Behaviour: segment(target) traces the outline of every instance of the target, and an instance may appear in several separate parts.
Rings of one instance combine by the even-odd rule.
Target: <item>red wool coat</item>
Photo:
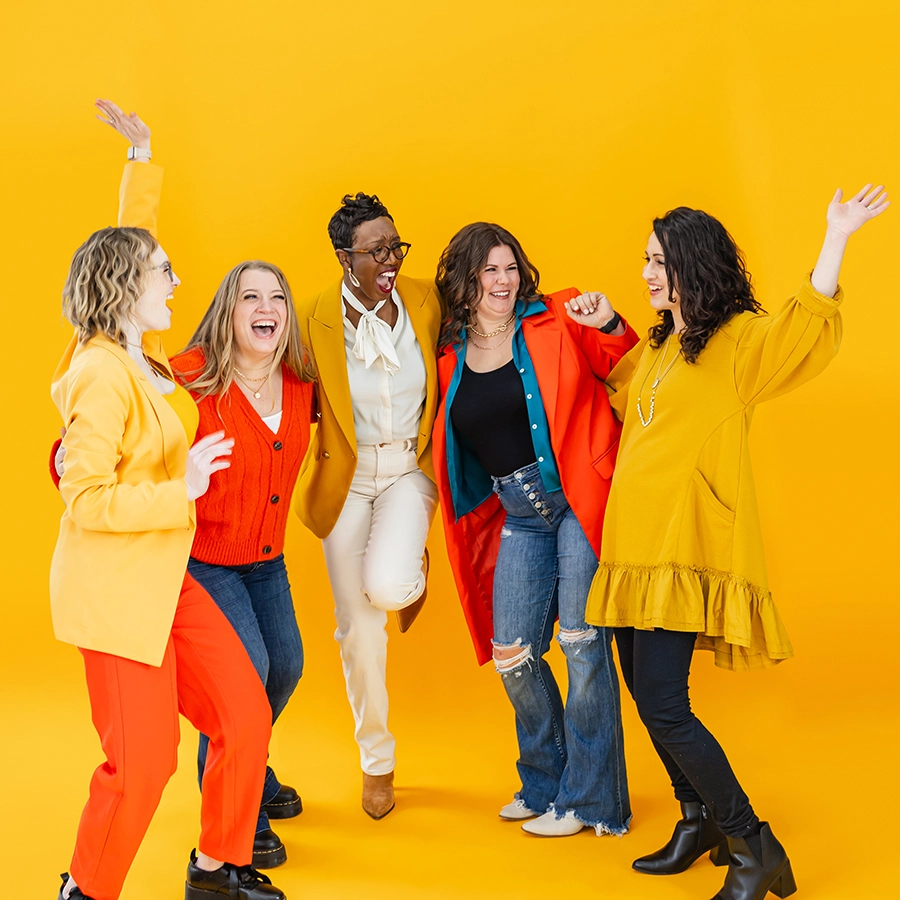
[[[574,287],[542,298],[548,311],[522,318],[521,327],[534,366],[549,424],[551,441],[564,493],[595,552],[599,557],[603,520],[621,428],[611,410],[604,381],[617,362],[639,340],[630,325],[622,336],[612,336],[576,324],[566,313],[563,303],[581,293]],[[437,360],[441,398],[434,425],[433,454],[449,558],[479,664],[491,660],[493,631],[492,610],[493,578],[505,513],[497,497],[493,494],[473,511],[456,520],[447,464],[446,430],[449,421],[445,398],[457,364],[456,347],[445,347]]]

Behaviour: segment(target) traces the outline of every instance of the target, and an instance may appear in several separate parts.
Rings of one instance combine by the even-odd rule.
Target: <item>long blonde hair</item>
[[[190,371],[174,370],[176,375],[189,381],[189,388],[199,401],[209,396],[226,394],[234,379],[234,361],[233,344],[234,338],[233,317],[239,294],[241,274],[249,270],[261,270],[274,274],[285,296],[287,316],[286,326],[279,339],[270,371],[274,372],[282,362],[302,381],[315,381],[316,373],[310,355],[302,342],[291,290],[283,273],[276,265],[258,260],[247,260],[236,266],[226,274],[204,316],[185,348],[185,352],[194,349],[202,350],[205,360],[202,369]]]
[[[126,227],[108,227],[93,233],[74,253],[62,294],[62,308],[64,316],[75,327],[80,342],[84,343],[97,334],[102,334],[126,350],[127,344],[123,324],[146,289],[148,281],[155,271],[150,258],[159,246],[155,238],[145,229]]]

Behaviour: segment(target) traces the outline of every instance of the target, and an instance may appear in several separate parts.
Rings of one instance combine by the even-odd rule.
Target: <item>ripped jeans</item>
[[[517,766],[523,787],[516,795],[530,809],[540,813],[552,808],[560,818],[571,809],[579,820],[601,832],[625,833],[631,817],[625,765],[618,678],[611,648],[612,630],[587,625],[584,618],[587,597],[598,560],[562,491],[546,493],[536,463],[494,481],[494,489],[507,513],[496,566],[493,593],[494,647],[520,649],[514,657],[494,661],[515,712],[520,757]],[[558,640],[567,662],[568,692],[565,709],[556,680],[544,656],[549,649],[557,615],[561,624]]]

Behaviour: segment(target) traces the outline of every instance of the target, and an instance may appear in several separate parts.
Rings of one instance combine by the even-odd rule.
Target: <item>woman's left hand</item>
[[[121,134],[135,147],[142,149],[150,149],[151,131],[135,112],[127,114],[112,101],[104,99],[95,100],[95,106],[103,115],[98,115],[97,119],[109,125]]]
[[[564,304],[569,317],[583,326],[598,329],[610,322],[613,318],[615,313],[609,300],[604,294],[597,292],[586,292]]]
[[[890,204],[882,184],[875,187],[870,183],[863,187],[856,195],[845,202],[842,202],[842,189],[837,190],[827,210],[827,227],[835,229],[848,236],[860,228],[868,221],[884,212]]]

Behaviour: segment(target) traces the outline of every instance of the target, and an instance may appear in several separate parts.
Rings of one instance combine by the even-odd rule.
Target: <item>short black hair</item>
[[[343,197],[341,208],[337,210],[331,218],[328,225],[328,233],[335,250],[352,247],[356,230],[362,223],[384,217],[389,218],[393,223],[393,218],[386,207],[381,202],[377,196],[358,192],[355,196],[348,194]]]

